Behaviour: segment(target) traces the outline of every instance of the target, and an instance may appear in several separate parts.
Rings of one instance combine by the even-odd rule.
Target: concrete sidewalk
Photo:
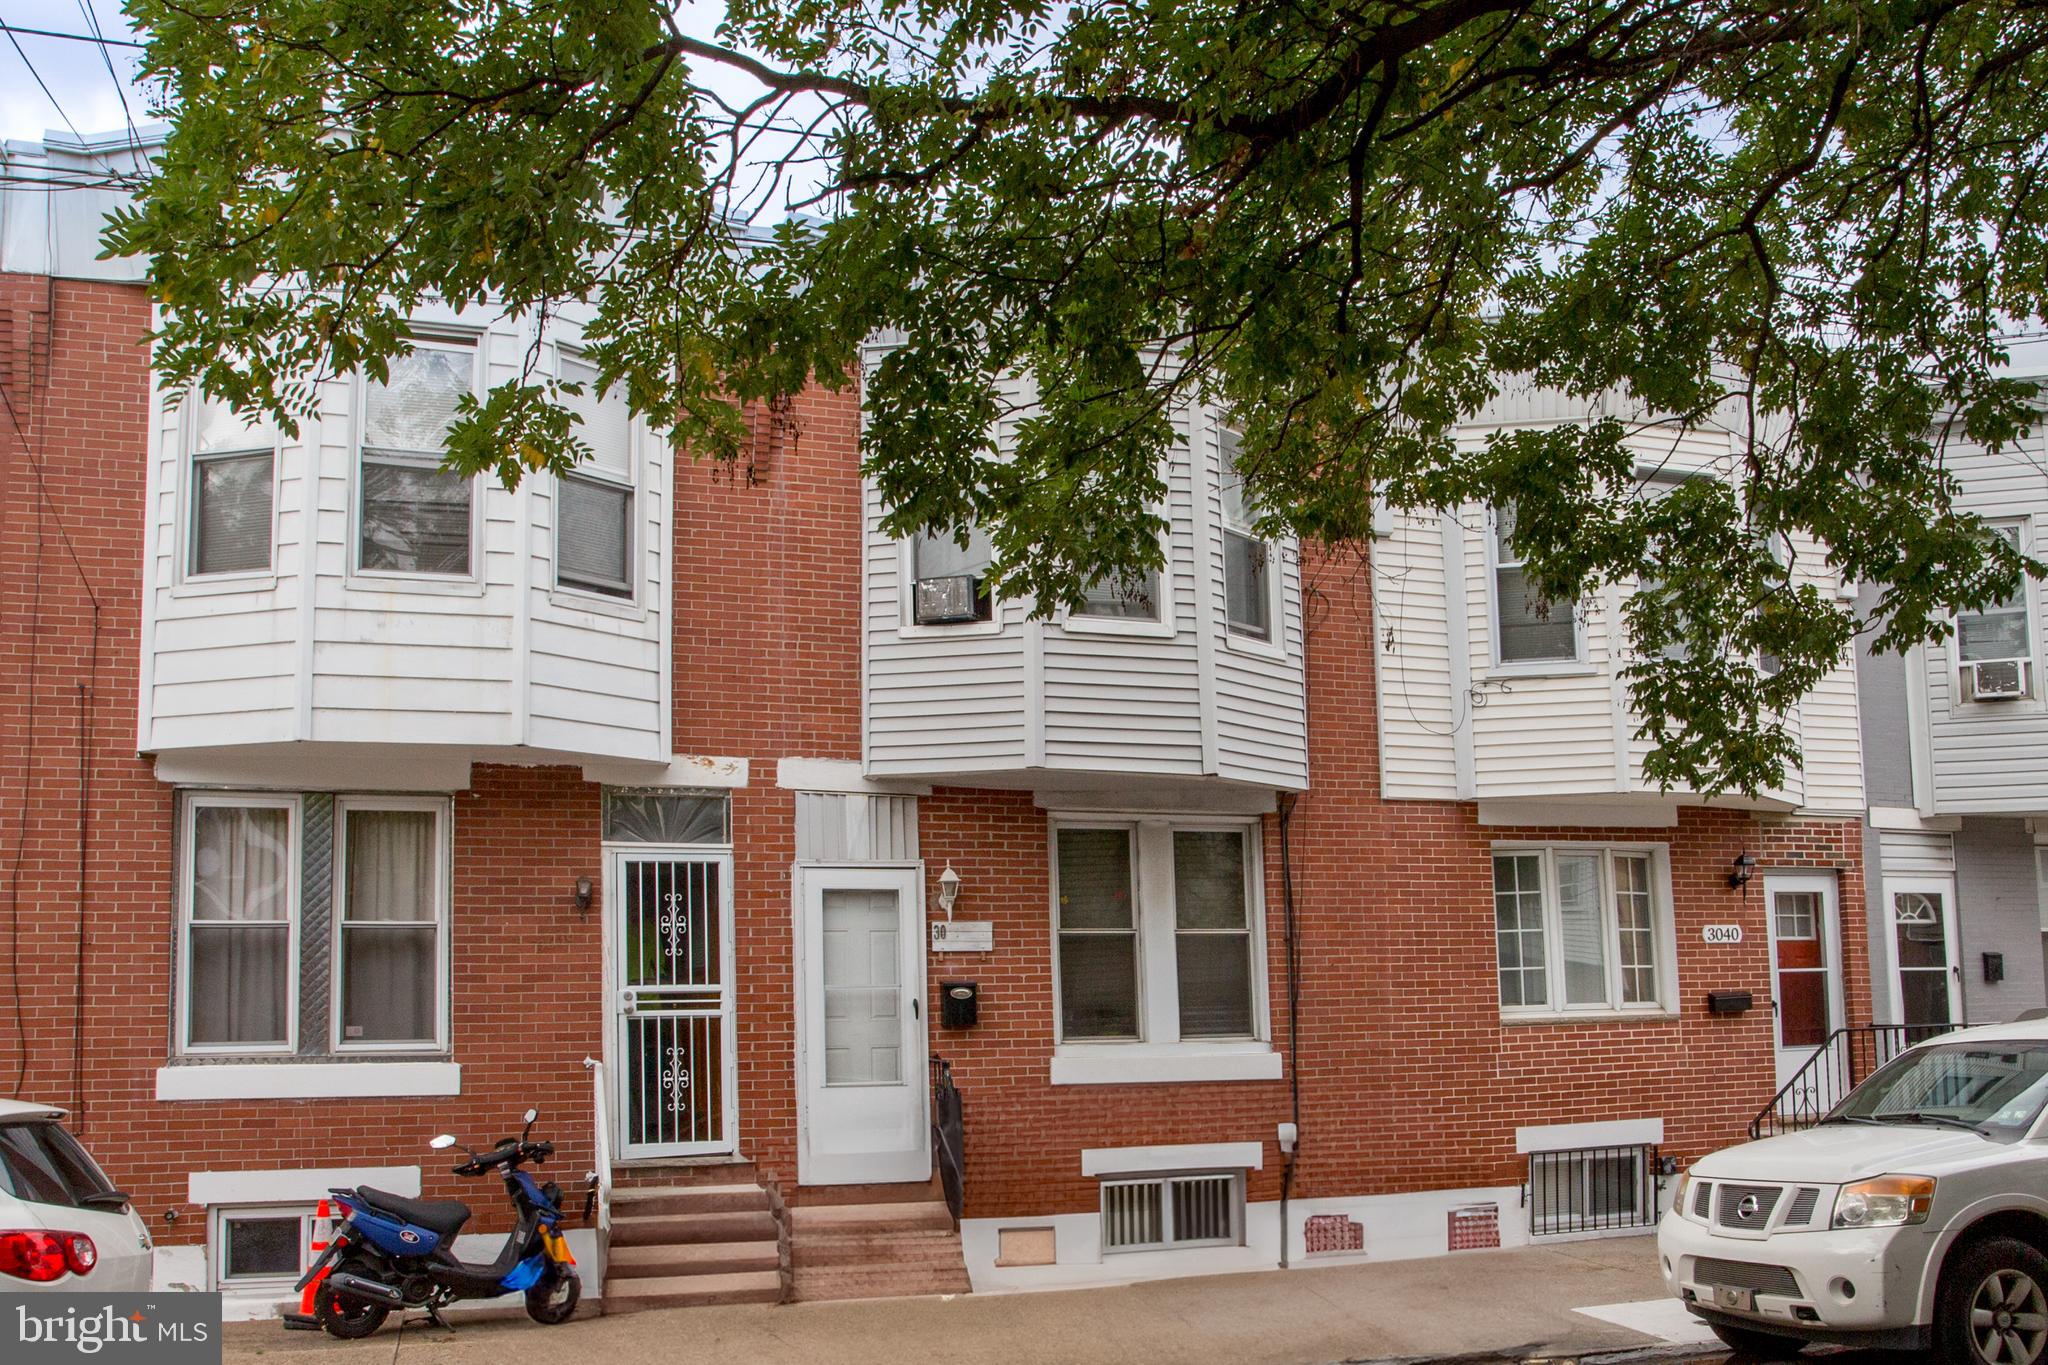
[[[1045,1361],[1089,1365],[1155,1361],[1186,1365],[1318,1365],[1322,1362],[1489,1353],[1512,1356],[1578,1354],[1667,1344],[1660,1338],[1575,1313],[1573,1308],[1662,1300],[1665,1291],[1656,1270],[1654,1238],[1642,1236],[1430,1259],[1160,1281],[1120,1287],[1039,1293],[683,1309],[578,1320],[546,1329],[519,1318],[464,1323],[452,1335],[428,1326],[407,1326],[398,1358],[414,1365],[500,1365],[515,1352],[535,1352],[535,1358],[623,1365],[693,1365],[697,1362],[746,1362],[750,1365],[901,1365],[908,1360],[987,1365]],[[360,1362],[392,1359],[396,1332],[389,1326],[361,1344],[284,1331],[275,1323],[231,1324],[226,1333],[227,1362],[302,1355]]]

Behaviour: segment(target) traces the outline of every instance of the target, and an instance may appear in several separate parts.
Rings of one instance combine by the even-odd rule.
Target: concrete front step
[[[963,1266],[949,1271],[906,1269],[885,1265],[854,1268],[800,1271],[796,1276],[794,1297],[798,1302],[971,1293],[971,1284]]]
[[[613,1210],[616,1216],[742,1212],[766,1210],[771,1207],[767,1190],[758,1184],[711,1184],[660,1188],[616,1189],[612,1197]]]
[[[950,1211],[942,1202],[796,1206],[790,1210],[792,1234],[801,1237],[848,1235],[858,1236],[901,1231],[954,1231]]]
[[[780,1254],[776,1239],[756,1241],[623,1245],[612,1245],[606,1261],[606,1280],[700,1276],[780,1270]]]
[[[884,1262],[909,1266],[941,1264],[959,1265],[963,1262],[960,1242],[950,1234],[921,1233],[890,1237],[842,1238],[792,1238],[792,1263],[799,1267],[824,1267],[858,1265]]]
[[[765,1208],[755,1211],[637,1215],[617,1207],[610,1226],[612,1247],[774,1241],[780,1235],[774,1215]]]
[[[747,1303],[778,1303],[782,1297],[781,1275],[771,1270],[739,1273],[637,1278],[607,1279],[603,1302],[605,1314],[627,1313],[656,1308],[672,1308]]]

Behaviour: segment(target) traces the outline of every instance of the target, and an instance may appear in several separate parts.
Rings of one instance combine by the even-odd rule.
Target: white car
[[[2048,1022],[1957,1030],[1911,1048],[1870,1076],[1815,1127],[1718,1152],[1696,1162],[1678,1182],[1658,1233],[1662,1271],[1671,1290],[1730,1346],[1757,1358],[1784,1358],[1815,1342],[1930,1352],[1945,1365],[2042,1365],[2048,1344]]]
[[[146,1226],[79,1143],[62,1125],[63,1109],[0,1098],[0,1292],[49,1291],[146,1292],[150,1286],[153,1248]]]

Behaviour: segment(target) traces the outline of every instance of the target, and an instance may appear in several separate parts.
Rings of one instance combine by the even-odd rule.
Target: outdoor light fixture
[[[579,912],[588,912],[592,904],[594,887],[592,879],[586,876],[577,878],[574,888],[574,903]]]
[[[950,923],[961,888],[962,879],[949,862],[938,879],[938,903]]]
[[[1745,887],[1752,879],[1757,862],[1756,858],[1744,849],[1733,861],[1733,869],[1728,875],[1727,881],[1730,889],[1739,889]]]

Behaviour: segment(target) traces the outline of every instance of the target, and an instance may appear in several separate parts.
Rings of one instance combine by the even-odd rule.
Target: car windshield
[[[1829,1116],[1830,1121],[1965,1127],[1995,1137],[2016,1137],[2032,1126],[2048,1100],[2048,1042],[1977,1043],[1925,1045],[1894,1059],[1855,1089]]]
[[[112,1192],[111,1184],[83,1148],[58,1123],[48,1120],[0,1124],[0,1190],[28,1202],[76,1208]]]

